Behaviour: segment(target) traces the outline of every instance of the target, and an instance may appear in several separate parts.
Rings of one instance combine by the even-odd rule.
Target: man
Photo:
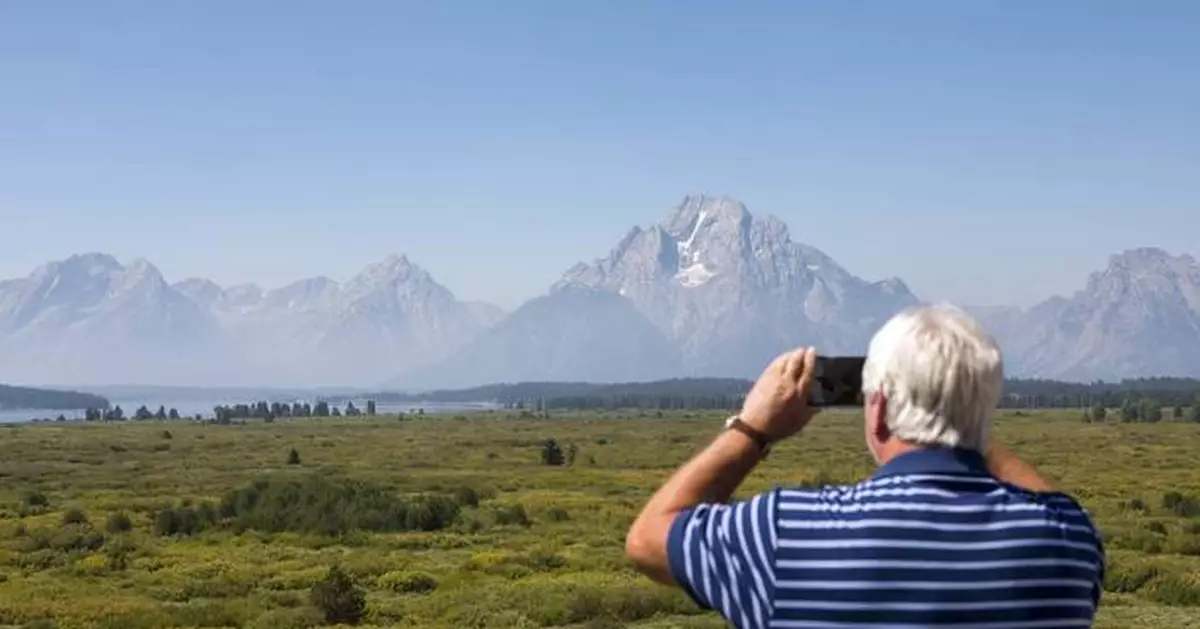
[[[729,428],[669,479],[650,500],[627,534],[627,553],[642,572],[662,583],[679,585],[703,607],[717,609],[733,626],[828,629],[858,628],[1057,629],[1089,627],[1099,601],[1104,565],[1102,542],[1088,515],[1071,497],[1053,490],[1034,469],[988,438],[989,420],[1002,392],[1002,356],[995,342],[967,314],[947,306],[904,311],[885,324],[870,342],[863,378],[866,444],[880,467],[871,478],[853,486],[803,490],[776,489],[733,504],[724,504],[773,442],[798,434],[815,414],[806,402],[812,384],[815,353],[810,349],[783,354],[764,371]]]

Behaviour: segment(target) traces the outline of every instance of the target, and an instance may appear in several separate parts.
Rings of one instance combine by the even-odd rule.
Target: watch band
[[[768,454],[771,448],[771,440],[762,432],[750,426],[739,417],[735,415],[727,420],[726,424],[726,428],[740,432],[751,438],[759,449],[760,453],[764,455]]]

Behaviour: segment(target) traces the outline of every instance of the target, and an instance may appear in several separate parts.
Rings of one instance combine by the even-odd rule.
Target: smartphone
[[[810,405],[815,407],[858,406],[862,404],[862,374],[865,361],[865,356],[817,356],[815,366],[814,381],[809,400]]]

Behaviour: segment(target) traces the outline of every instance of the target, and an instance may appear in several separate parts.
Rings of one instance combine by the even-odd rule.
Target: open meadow
[[[0,427],[0,627],[308,627],[361,616],[360,625],[386,627],[724,627],[718,616],[700,612],[681,592],[655,586],[632,571],[623,557],[624,533],[642,503],[665,476],[721,428],[720,413],[566,412],[543,419],[500,412],[463,416],[277,421],[225,426],[187,422],[57,423]],[[1105,531],[1109,570],[1098,628],[1111,629],[1200,627],[1200,423],[1084,423],[1079,411],[1001,416],[996,436],[1085,503]],[[781,444],[741,491],[756,492],[777,483],[851,482],[871,473],[857,414],[826,412],[799,437]],[[547,454],[545,440],[555,439],[560,449]]]

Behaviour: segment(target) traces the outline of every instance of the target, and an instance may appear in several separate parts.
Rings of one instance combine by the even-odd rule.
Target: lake
[[[111,402],[114,406],[119,405],[122,409],[126,418],[130,418],[139,407],[144,405],[154,413],[160,405],[168,409],[174,408],[184,417],[194,417],[197,413],[206,418],[212,418],[214,406],[223,405],[231,405],[247,403],[246,399],[215,399],[204,401],[194,400],[124,399],[112,398]],[[430,414],[441,413],[477,412],[500,408],[497,404],[484,402],[474,403],[450,403],[423,402],[419,403],[390,404],[377,403],[377,414],[415,413],[419,408]],[[33,419],[56,418],[61,414],[68,419],[84,419],[85,409],[71,411],[36,409],[20,410],[0,409],[0,423],[16,423],[27,422]],[[353,403],[361,410],[365,410],[366,400],[357,400]],[[345,404],[339,406],[344,411]]]

